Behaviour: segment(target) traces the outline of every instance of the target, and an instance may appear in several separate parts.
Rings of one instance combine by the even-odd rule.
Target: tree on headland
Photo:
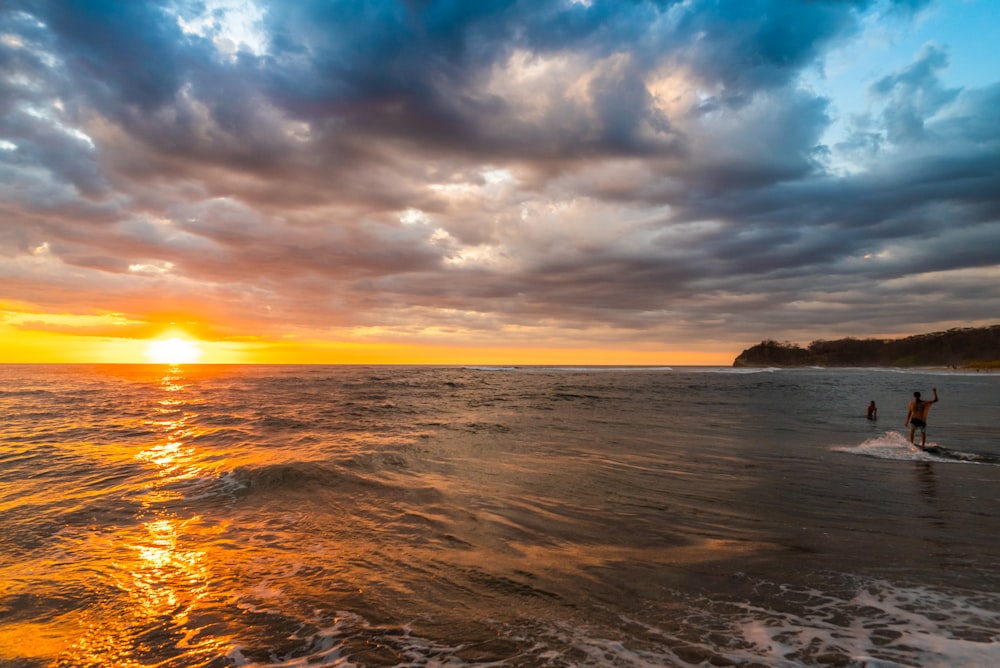
[[[811,356],[809,351],[789,342],[779,342],[772,340],[765,340],[756,346],[747,350],[734,362],[734,366],[798,366],[811,364]],[[743,364],[739,362],[749,353],[752,357],[752,364]]]
[[[733,363],[734,367],[798,366],[942,366],[976,368],[1000,368],[1000,325],[980,328],[958,328],[936,333],[923,334],[897,339],[857,339],[852,337],[830,341],[817,339],[805,348],[793,343],[766,340],[742,352]]]

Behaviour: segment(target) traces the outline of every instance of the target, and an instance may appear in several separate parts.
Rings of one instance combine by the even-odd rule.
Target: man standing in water
[[[926,435],[926,423],[927,417],[931,404],[935,403],[939,400],[936,388],[932,388],[934,398],[929,401],[922,401],[920,392],[914,392],[914,400],[910,402],[908,411],[904,425],[910,425],[910,442],[915,445],[914,440],[915,430],[919,428],[921,435],[921,449],[925,449]]]

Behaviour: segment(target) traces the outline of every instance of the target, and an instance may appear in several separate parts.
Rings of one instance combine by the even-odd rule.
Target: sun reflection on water
[[[57,664],[63,666],[150,666],[149,657],[190,656],[191,644],[180,645],[192,633],[185,628],[191,612],[208,593],[211,579],[210,559],[206,550],[194,547],[195,539],[204,529],[202,519],[198,516],[187,519],[161,515],[130,531],[120,531],[116,538],[118,556],[110,584],[116,593],[115,597],[86,610],[84,621],[85,632]],[[224,643],[221,639],[204,639],[199,649],[213,653]]]
[[[162,437],[134,455],[134,460],[148,467],[151,474],[137,498],[141,507],[134,516],[138,523],[111,529],[95,546],[110,581],[103,583],[114,593],[95,602],[81,613],[81,635],[56,663],[60,666],[150,666],[150,658],[208,656],[224,654],[227,638],[190,628],[190,614],[202,607],[213,580],[211,550],[220,529],[206,522],[200,515],[183,516],[184,483],[202,475],[197,449],[185,442],[198,432],[191,426],[198,417],[182,394],[191,386],[179,367],[171,367],[159,381],[160,390],[168,394],[151,406],[154,417],[146,422],[160,433]]]
[[[186,548],[183,540],[184,528],[196,526],[200,519],[196,517],[182,522],[176,518],[161,517],[145,523],[143,527],[146,532],[144,539],[131,546],[135,556],[129,569],[130,581],[119,583],[129,592],[137,608],[147,617],[152,619],[167,615],[176,615],[184,603],[191,604],[204,590],[208,575],[206,555],[203,551]]]

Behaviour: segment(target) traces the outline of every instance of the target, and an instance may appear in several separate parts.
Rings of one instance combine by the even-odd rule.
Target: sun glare
[[[145,353],[147,358],[154,363],[167,364],[173,365],[194,363],[198,361],[203,352],[196,343],[176,337],[168,339],[151,341],[148,345]]]

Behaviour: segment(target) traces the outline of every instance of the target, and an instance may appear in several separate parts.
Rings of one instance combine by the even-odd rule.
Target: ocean
[[[114,666],[529,666],[994,666],[1000,657],[1000,374],[898,369],[560,368],[549,367],[0,365],[0,666],[7,668]],[[903,423],[913,390],[928,396],[934,386],[941,398],[930,410],[927,453],[910,446]],[[870,400],[880,407],[876,422],[864,418]]]

